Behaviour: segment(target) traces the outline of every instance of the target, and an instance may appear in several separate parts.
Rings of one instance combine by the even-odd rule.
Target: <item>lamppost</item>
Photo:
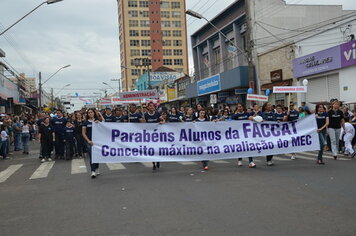
[[[102,82],[103,84],[108,86],[109,87],[113,90],[116,91],[112,86],[105,82]]]
[[[42,76],[40,71],[39,73],[39,107],[41,110],[42,104],[42,86],[58,73],[60,71],[63,69],[70,67],[72,65],[68,65],[64,66],[59,69],[54,73],[47,79],[42,83]]]
[[[0,34],[0,36],[7,32],[9,30],[18,23],[29,15],[36,10],[42,6],[42,5],[46,4],[50,5],[48,4],[53,4],[64,0],[48,0],[46,1],[45,1],[40,4],[32,10],[18,20],[3,31]]]
[[[186,14],[199,19],[203,19],[209,23],[212,27],[218,31],[221,35],[223,37],[237,49],[237,50],[241,52],[241,54],[245,56],[248,62],[248,70],[249,82],[254,82],[254,64],[252,58],[252,53],[250,48],[249,53],[249,54],[244,51],[239,47],[230,39],[216,26],[204,16],[192,10],[188,10],[187,9]]]
[[[118,82],[119,84],[119,91],[120,93],[122,89],[121,88],[121,78],[117,79],[112,79],[109,81]]]

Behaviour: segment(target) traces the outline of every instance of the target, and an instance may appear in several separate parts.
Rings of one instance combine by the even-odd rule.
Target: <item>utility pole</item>
[[[39,108],[41,111],[42,103],[42,83],[41,72],[39,72]]]

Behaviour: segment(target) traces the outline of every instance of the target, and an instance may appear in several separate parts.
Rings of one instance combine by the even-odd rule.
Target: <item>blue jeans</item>
[[[318,155],[318,160],[321,160],[322,162],[323,157],[322,159],[325,144],[326,142],[326,131],[325,129],[323,130],[319,133],[318,132],[319,137],[320,149]]]
[[[94,171],[99,168],[99,164],[97,163],[92,163],[92,147],[89,143],[85,142],[85,144],[87,148],[88,154],[90,161],[91,171]]]
[[[23,151],[27,153],[28,151],[29,153],[29,148],[30,134],[28,133],[22,133],[23,150]]]
[[[22,134],[20,133],[16,133],[14,137],[14,150],[16,151],[21,150],[21,138]]]

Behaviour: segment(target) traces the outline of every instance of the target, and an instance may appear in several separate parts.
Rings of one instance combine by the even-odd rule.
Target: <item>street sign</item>
[[[273,87],[273,93],[307,93],[307,87],[305,86],[279,86],[281,87],[275,86],[277,87]]]
[[[212,104],[216,104],[217,102],[217,94],[211,94],[210,97],[210,103]]]
[[[252,101],[257,101],[268,102],[268,96],[263,95],[251,94],[247,94],[247,100]]]

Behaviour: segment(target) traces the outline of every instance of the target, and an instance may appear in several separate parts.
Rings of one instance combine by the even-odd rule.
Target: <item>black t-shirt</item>
[[[332,128],[337,129],[341,128],[341,122],[344,118],[344,115],[342,111],[338,110],[335,112],[334,110],[330,110],[328,113],[329,121],[329,128]]]
[[[47,125],[42,124],[39,129],[39,133],[41,134],[41,139],[40,141],[42,142],[47,141],[51,141],[53,140],[53,136],[52,136],[54,131],[52,126],[51,125],[45,126]]]
[[[275,121],[279,121],[281,122],[285,119],[283,118],[287,115],[283,112],[279,113],[275,112],[274,115],[274,117]]]
[[[288,116],[288,121],[294,121],[298,119],[299,119],[299,112],[297,110],[294,110],[290,111],[290,112]]]
[[[269,112],[264,112],[263,111],[262,116],[265,121],[275,121],[275,116],[273,112],[271,111]]]
[[[105,114],[103,116],[105,122],[116,122],[116,117],[112,115],[108,116],[109,115]]]
[[[128,115],[128,122],[133,123],[140,123],[140,121],[142,118],[142,116],[138,113],[132,113]]]
[[[184,122],[191,122],[195,120],[195,116],[194,115],[188,116],[185,115],[183,118]]]
[[[328,113],[324,112],[320,113],[316,113],[316,118],[318,129],[319,129],[324,126],[326,122],[326,118],[328,117]]]
[[[36,123],[39,128],[41,125],[43,125],[43,123],[44,119],[38,119]]]
[[[232,115],[232,120],[248,120],[250,116],[247,112],[237,112],[237,113]]]
[[[93,122],[89,120],[86,120],[83,124],[83,128],[86,128],[86,135],[90,141],[91,139],[92,141],[92,124]]]
[[[81,135],[82,133],[82,126],[84,121],[80,121],[76,120],[72,123],[74,123],[75,135]]]
[[[63,117],[62,118],[58,118],[56,117],[52,119],[51,124],[53,126],[55,133],[62,134],[64,134],[64,128],[67,122],[67,119]]]
[[[171,114],[169,115],[167,120],[169,121],[167,122],[181,122],[180,115],[181,114],[177,114],[173,115]]]
[[[156,110],[152,116],[150,113],[146,112],[144,115],[144,117],[147,123],[159,123],[160,114],[159,114]]]
[[[69,141],[70,141],[74,140],[75,128],[73,127],[67,127],[67,125],[64,129],[64,140]]]

